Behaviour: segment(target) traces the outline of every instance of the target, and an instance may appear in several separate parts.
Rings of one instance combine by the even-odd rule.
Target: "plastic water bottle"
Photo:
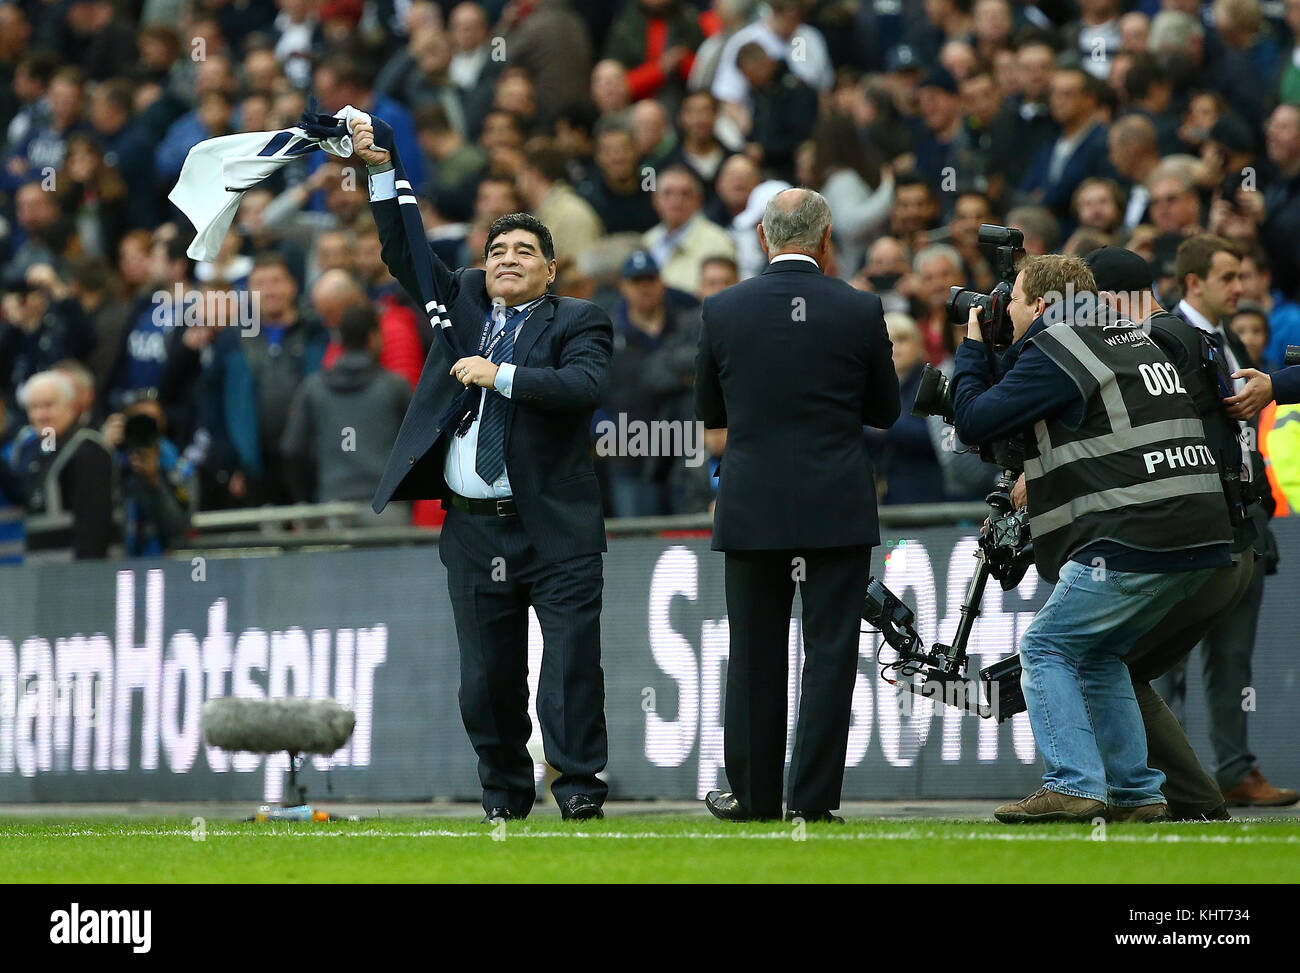
[[[261,805],[256,815],[256,821],[260,822],[275,821],[306,821],[317,820],[310,805],[303,805],[288,807]]]

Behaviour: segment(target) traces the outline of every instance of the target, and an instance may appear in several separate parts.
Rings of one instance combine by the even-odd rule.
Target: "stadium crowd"
[[[607,394],[592,431],[609,516],[707,512],[726,434],[709,433],[696,456],[602,455],[597,431],[603,422],[694,424],[691,390],[702,300],[763,268],[755,227],[769,198],[792,184],[817,188],[834,217],[833,273],[883,298],[904,411],[890,431],[868,430],[885,504],[982,498],[996,471],[954,448],[943,421],[909,415],[923,363],[949,369],[966,324],[949,325],[944,307],[951,285],[990,288],[994,272],[976,241],[981,222],[1021,228],[1027,252],[1083,254],[1106,244],[1126,245],[1153,263],[1162,297],[1177,298],[1176,250],[1185,237],[1209,231],[1233,241],[1241,258],[1223,310],[1262,368],[1277,367],[1300,327],[1300,0],[1043,0],[861,0],[713,0],[469,0],[27,0],[0,3],[0,257],[4,291],[0,343],[0,560],[22,558],[24,519],[41,518],[77,557],[103,557],[119,534],[129,554],[156,554],[176,545],[194,510],[370,498],[432,340],[430,327],[385,269],[362,166],[314,152],[301,157],[247,195],[218,258],[198,264],[185,256],[194,229],[166,199],[191,148],[207,137],[292,127],[313,99],[327,112],[351,103],[392,125],[434,249],[449,266],[482,265],[485,231],[496,216],[527,209],[552,229],[559,263],[556,292],[597,302],[609,311],[617,334]],[[1300,407],[1271,407],[1260,420],[1281,500],[1300,499]],[[393,507],[400,519],[437,523],[438,510]]]

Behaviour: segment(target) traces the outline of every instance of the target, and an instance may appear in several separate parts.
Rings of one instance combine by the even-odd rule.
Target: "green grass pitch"
[[[1300,883],[1300,824],[1295,819],[1214,824],[1108,825],[1103,830],[1086,825],[1003,826],[986,820],[851,820],[847,825],[725,824],[702,815],[644,814],[595,822],[563,823],[548,814],[491,828],[465,818],[375,818],[357,822],[263,824],[181,818],[10,819],[0,822],[0,878],[13,883],[436,882],[1019,882]]]

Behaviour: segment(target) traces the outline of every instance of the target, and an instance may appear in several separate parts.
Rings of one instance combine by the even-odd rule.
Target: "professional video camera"
[[[967,321],[972,307],[978,306],[982,309],[981,328],[984,344],[990,357],[1010,346],[1013,340],[1013,325],[1007,311],[1016,274],[1016,258],[1023,250],[1023,235],[1020,230],[984,223],[978,231],[978,244],[990,252],[998,282],[988,294],[956,286],[951,287],[946,307],[949,325],[960,325]],[[949,379],[936,367],[927,363],[923,369],[913,407],[913,415],[923,417],[936,415],[953,425],[954,418]]]
[[[918,695],[926,696],[1001,722],[1026,708],[1019,682],[1021,668],[1018,653],[980,671],[980,683],[967,677],[967,645],[989,577],[997,579],[1005,591],[1017,586],[1034,560],[1026,510],[1013,510],[1009,492],[1019,473],[1013,469],[1004,469],[993,491],[985,498],[992,514],[978,541],[978,567],[968,586],[952,644],[935,643],[926,651],[914,626],[914,613],[876,577],[869,578],[862,618],[881,632],[885,641],[898,655],[893,662],[881,661],[879,648],[876,655],[883,679]],[[891,678],[890,671],[901,678]]]

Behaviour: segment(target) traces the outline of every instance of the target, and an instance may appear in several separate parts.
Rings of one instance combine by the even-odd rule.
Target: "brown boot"
[[[1252,768],[1242,780],[1233,788],[1224,793],[1226,804],[1232,807],[1271,807],[1290,806],[1300,801],[1300,794],[1297,790],[1273,787],[1257,768]]]
[[[1033,794],[1019,801],[998,807],[994,813],[995,818],[1002,823],[1071,822],[1089,822],[1105,813],[1106,806],[1103,802],[1060,793],[1041,788]]]
[[[1106,816],[1110,822],[1152,823],[1170,820],[1167,804],[1162,803],[1125,807],[1117,806],[1108,806]]]

